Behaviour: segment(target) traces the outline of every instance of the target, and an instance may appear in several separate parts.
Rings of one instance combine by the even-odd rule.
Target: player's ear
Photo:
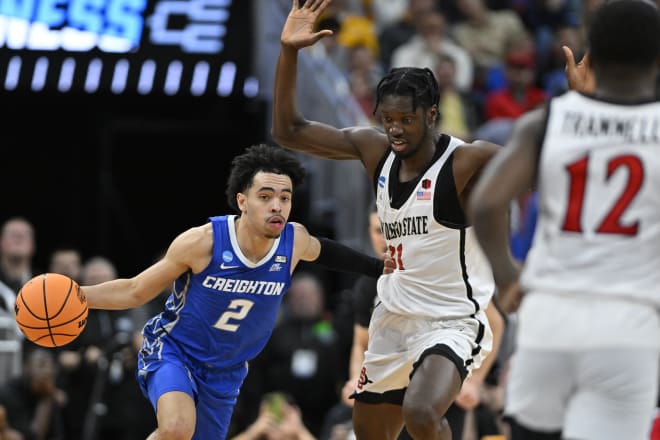
[[[433,105],[427,112],[427,124],[435,126],[438,122],[438,116],[439,114],[437,105]]]
[[[247,197],[246,195],[240,192],[236,194],[236,196],[237,206],[242,213],[244,213],[247,209],[246,203]]]

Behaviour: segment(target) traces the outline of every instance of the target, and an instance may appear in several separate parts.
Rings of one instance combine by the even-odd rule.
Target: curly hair
[[[257,144],[246,148],[245,152],[237,156],[232,160],[230,173],[225,192],[229,206],[238,212],[240,211],[236,201],[236,195],[240,192],[245,192],[252,186],[254,177],[259,171],[270,173],[285,175],[291,179],[294,189],[302,184],[306,173],[304,168],[300,162],[291,154],[280,147],[263,144]]]

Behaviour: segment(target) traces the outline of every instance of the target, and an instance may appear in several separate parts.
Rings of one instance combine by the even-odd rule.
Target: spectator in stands
[[[526,112],[538,107],[548,99],[548,95],[535,84],[536,61],[534,52],[530,50],[521,50],[513,49],[507,53],[504,69],[505,83],[503,88],[489,92],[486,96],[485,105],[485,116],[487,121],[502,119],[515,120]]]
[[[7,220],[3,225],[0,231],[0,281],[9,287],[16,294],[24,284],[38,272],[32,266],[34,257],[36,250],[36,243],[34,227],[27,219],[20,217],[14,217]],[[7,304],[1,305],[8,311]]]
[[[439,110],[439,131],[459,138],[468,141],[474,138],[473,132],[481,121],[479,105],[470,92],[463,92],[457,88],[455,80],[455,74],[456,68],[454,59],[450,56],[441,54],[435,67],[435,73],[439,88],[440,93]]]
[[[27,440],[71,440],[64,429],[61,416],[63,393],[56,386],[56,378],[57,370],[53,352],[47,349],[38,347],[30,351],[24,366],[24,375],[13,379],[0,389],[0,403],[6,410],[7,422]]]
[[[511,10],[490,10],[484,0],[457,0],[457,6],[466,19],[452,26],[451,34],[454,40],[470,54],[475,65],[475,82],[477,87],[481,87],[485,82],[485,75],[490,67],[504,63],[507,50],[512,42],[526,34],[526,30],[519,16]]]
[[[402,17],[379,30],[378,37],[380,60],[384,71],[388,71],[392,67],[391,64],[392,55],[397,48],[408,41],[417,32],[416,23],[420,17],[426,14],[437,10],[435,0],[409,0],[408,6],[407,10]]]
[[[445,18],[440,12],[430,11],[424,14],[415,17],[416,33],[406,42],[395,49],[392,55],[391,67],[426,67],[433,69],[441,55],[448,55],[454,59],[456,70],[455,82],[458,89],[462,91],[470,90],[472,86],[474,66],[469,53],[451,40],[446,31],[447,24]]]

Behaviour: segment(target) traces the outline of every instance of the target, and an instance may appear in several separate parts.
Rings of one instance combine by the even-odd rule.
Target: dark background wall
[[[0,95],[0,142],[2,149],[0,172],[0,222],[17,215],[26,217],[36,226],[38,252],[36,262],[38,268],[45,269],[50,251],[61,244],[71,244],[80,248],[86,257],[99,254],[109,257],[117,264],[121,275],[129,276],[152,262],[177,234],[190,227],[204,222],[209,215],[223,214],[228,210],[224,190],[231,159],[248,145],[264,141],[266,131],[264,105],[257,100],[240,97],[124,97],[18,93]]]

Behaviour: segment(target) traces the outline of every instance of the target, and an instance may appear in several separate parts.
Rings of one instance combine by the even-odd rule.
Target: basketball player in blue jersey
[[[276,69],[272,133],[275,140],[284,147],[330,159],[360,160],[374,185],[379,217],[389,250],[396,262],[396,269],[377,285],[378,303],[370,319],[368,346],[356,389],[353,416],[354,428],[358,440],[394,440],[404,426],[415,440],[448,440],[453,435],[444,415],[457,396],[467,375],[479,367],[492,348],[492,333],[485,311],[494,290],[491,270],[474,236],[463,209],[471,188],[485,163],[499,150],[498,146],[485,142],[465,144],[462,140],[437,132],[439,92],[437,83],[430,69],[412,68],[392,69],[377,86],[376,111],[383,128],[370,126],[339,129],[322,123],[305,120],[296,107],[296,82],[298,51],[331,34],[330,30],[315,31],[316,22],[331,0],[307,0],[302,7],[294,0],[281,34],[281,47]]]
[[[304,174],[301,164],[286,151],[277,147],[256,144],[234,159],[226,191],[229,203],[241,214],[211,217],[209,223],[187,230],[174,239],[163,258],[131,279],[119,279],[93,286],[82,286],[91,309],[126,309],[142,305],[173,284],[173,290],[167,301],[165,311],[153,317],[143,328],[143,344],[139,354],[137,378],[143,392],[150,400],[156,412],[158,427],[148,440],[178,439],[213,440],[226,438],[233,408],[250,361],[261,351],[271,334],[282,298],[290,284],[291,274],[300,260],[319,263],[331,269],[378,276],[391,271],[394,262],[386,257],[384,261],[357,252],[334,241],[311,236],[302,224],[287,222],[291,209],[294,190],[302,181]]]
[[[594,76],[567,75],[584,92],[571,91],[552,99],[546,108],[533,111],[519,119],[508,143],[484,171],[469,204],[477,236],[492,265],[498,288],[497,300],[509,311],[519,307],[516,346],[507,383],[505,414],[511,421],[513,440],[647,440],[657,400],[660,347],[660,125],[660,100],[654,87],[660,70],[660,11],[655,3],[643,0],[607,1],[595,11],[588,32],[589,51],[586,65]],[[503,217],[512,200],[532,186],[537,186],[539,210],[534,240],[521,272],[510,252],[505,238],[508,226]],[[570,57],[566,68],[576,68]]]

